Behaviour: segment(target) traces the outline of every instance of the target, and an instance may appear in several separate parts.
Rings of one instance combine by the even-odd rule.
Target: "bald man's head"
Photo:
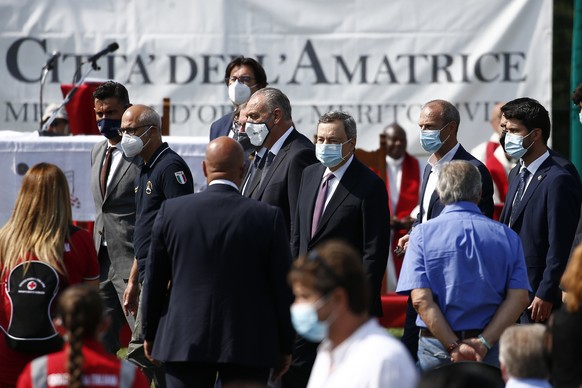
[[[227,136],[221,136],[210,142],[206,149],[205,159],[203,162],[203,169],[208,183],[216,179],[224,179],[232,181],[238,186],[242,183],[244,168],[244,152],[242,146],[235,140]]]

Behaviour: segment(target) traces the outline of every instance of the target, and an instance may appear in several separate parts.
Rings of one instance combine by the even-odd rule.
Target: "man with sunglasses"
[[[253,93],[261,89],[266,87],[268,83],[265,71],[259,62],[252,58],[240,56],[233,59],[226,67],[224,82],[228,88],[228,92],[229,98],[236,108],[247,102]],[[210,141],[220,136],[225,136],[234,137],[236,134],[233,124],[234,118],[234,112],[230,112],[225,115],[211,124],[210,133]]]
[[[165,386],[162,372],[146,359],[143,349],[143,344],[140,307],[138,301],[139,290],[145,275],[145,267],[151,239],[151,232],[156,215],[162,204],[167,199],[193,193],[193,178],[190,170],[185,161],[162,140],[161,133],[161,118],[152,108],[142,105],[136,105],[127,109],[123,115],[119,132],[122,136],[120,144],[126,157],[140,156],[143,162],[135,182],[136,210],[135,231],[133,237],[135,256],[123,302],[125,313],[136,315],[136,321],[132,338],[128,350],[128,358],[142,367],[147,375],[154,380],[156,386]]]

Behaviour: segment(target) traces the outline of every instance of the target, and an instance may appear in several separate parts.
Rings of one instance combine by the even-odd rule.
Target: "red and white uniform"
[[[82,349],[84,360],[82,371],[83,388],[109,388],[113,387],[128,388],[149,388],[150,384],[139,369],[135,365],[107,353],[99,342],[93,339],[86,339],[83,344]],[[68,381],[68,375],[66,367],[68,358],[67,353],[68,344],[62,351],[39,357],[27,365],[18,380],[17,388],[48,388],[67,387]]]
[[[88,280],[94,280],[99,278],[99,265],[96,254],[92,237],[87,231],[80,229],[71,235],[70,240],[65,243],[64,261],[67,274],[67,279],[61,279],[61,285],[66,286],[81,283]],[[0,388],[14,387],[20,373],[28,362],[43,354],[28,354],[15,351],[9,348],[4,337],[4,332],[0,330]],[[6,294],[6,278],[3,278],[0,287],[0,324],[6,328],[11,309],[10,302]]]

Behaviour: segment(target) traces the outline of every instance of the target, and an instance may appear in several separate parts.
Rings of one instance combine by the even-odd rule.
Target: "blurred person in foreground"
[[[24,176],[11,218],[0,230],[0,263],[2,271],[0,293],[0,326],[4,329],[0,333],[0,387],[15,387],[18,376],[27,363],[43,353],[34,354],[19,352],[9,347],[5,337],[13,308],[10,301],[6,284],[11,271],[22,262],[37,260],[48,264],[57,271],[62,289],[67,285],[85,282],[97,287],[99,276],[99,268],[95,251],[90,234],[86,231],[73,226],[69,187],[65,174],[54,164],[40,163],[30,168]],[[35,319],[41,319],[37,311]]]
[[[18,381],[18,388],[36,388],[43,386],[47,388],[68,387],[74,388],[87,387],[104,388],[109,387],[138,388],[149,388],[149,382],[137,367],[128,361],[120,360],[106,351],[99,340],[99,336],[107,326],[109,320],[104,313],[104,305],[98,291],[85,285],[74,285],[63,292],[58,301],[55,325],[66,340],[65,348],[61,351],[40,357],[28,364]]]
[[[388,334],[368,312],[370,287],[363,268],[361,256],[349,245],[339,240],[328,240],[294,262],[288,278],[295,295],[295,301],[291,308],[292,322],[297,332],[302,336],[316,342],[322,341],[308,383],[308,388],[335,387],[351,388],[356,387],[390,387],[413,388],[417,380],[417,371],[411,358],[402,343]]]
[[[571,256],[565,271],[561,279],[561,287],[566,292],[565,301],[560,310],[553,313],[548,325],[551,334],[550,349],[552,364],[552,384],[556,387],[582,387],[582,332],[579,328],[582,328],[582,245],[578,245]]]
[[[550,371],[549,358],[545,344],[546,326],[539,324],[526,324],[522,325],[514,325],[507,328],[500,337],[500,351],[499,355],[500,365],[503,377],[506,382],[506,388],[550,388],[553,386],[549,383]]]

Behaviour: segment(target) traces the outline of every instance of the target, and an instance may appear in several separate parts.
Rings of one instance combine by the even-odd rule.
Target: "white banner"
[[[275,0],[173,0],[169,1],[105,0],[97,2],[86,0],[3,0],[0,10],[0,129],[30,131],[38,128],[40,70],[53,49],[61,53],[45,87],[44,103],[61,102],[60,84],[71,82],[76,69],[83,60],[114,42],[119,42],[119,50],[97,61],[102,70],[91,72],[91,77],[116,80],[127,85],[132,102],[161,106],[162,97],[171,97],[171,134],[207,137],[210,123],[231,109],[223,79],[226,65],[232,57],[242,54],[260,59],[265,67],[270,85],[281,89],[290,97],[294,111],[293,116],[298,129],[310,137],[314,134],[318,117],[330,109],[344,109],[355,117],[359,126],[358,146],[369,149],[378,147],[378,132],[395,120],[408,130],[410,151],[419,154],[417,123],[420,105],[429,100],[441,97],[457,104],[462,116],[459,138],[468,149],[488,138],[491,132],[487,119],[495,102],[526,96],[536,98],[551,110],[552,0],[338,0],[334,1],[312,0],[279,1]]]
[[[96,142],[103,140],[103,136],[45,137],[40,137],[29,134],[7,131],[0,131],[0,183],[0,226],[4,225],[11,216],[23,176],[29,168],[38,163],[45,162],[57,165],[66,175],[71,194],[71,203],[73,214],[73,219],[79,221],[95,221],[95,208],[90,186],[91,150]],[[205,152],[207,137],[186,137],[170,136],[163,139],[169,143],[170,147],[183,157],[192,172],[195,191],[205,190],[206,184],[201,165]]]

